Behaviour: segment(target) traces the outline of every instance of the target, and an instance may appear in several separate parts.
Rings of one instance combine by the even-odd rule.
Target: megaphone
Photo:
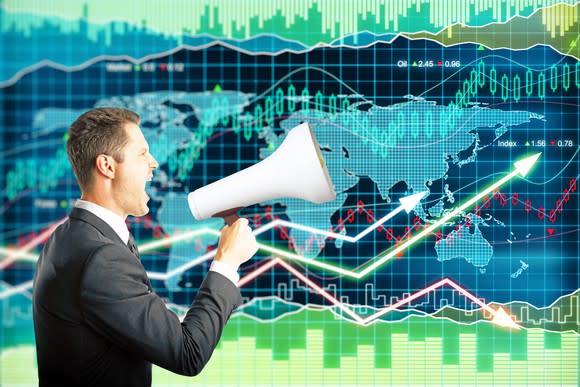
[[[336,199],[336,195],[332,182],[314,134],[307,123],[303,123],[289,131],[285,139],[276,151],[268,157],[256,164],[189,193],[188,198],[189,207],[195,219],[201,220],[213,217],[223,217],[229,226],[239,218],[237,212],[243,208],[261,202],[277,198],[299,198],[315,203],[320,203]]]

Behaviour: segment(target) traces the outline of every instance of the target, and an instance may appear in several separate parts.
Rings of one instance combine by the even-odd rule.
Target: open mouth
[[[145,181],[144,186],[145,190],[146,189],[150,187],[150,183],[152,182],[153,177],[152,175]]]

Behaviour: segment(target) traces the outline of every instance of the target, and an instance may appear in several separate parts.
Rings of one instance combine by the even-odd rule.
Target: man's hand
[[[248,224],[248,220],[244,218],[240,218],[230,226],[225,226],[222,230],[216,254],[214,260],[230,265],[236,272],[241,264],[249,260],[255,254],[258,249],[258,245],[253,234]]]

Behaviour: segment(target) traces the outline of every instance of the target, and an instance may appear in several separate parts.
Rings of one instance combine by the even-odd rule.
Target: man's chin
[[[148,203],[150,199],[150,196],[146,193],[144,193],[144,200],[141,207],[141,214],[138,216],[143,216],[149,213],[149,210]]]
[[[129,215],[138,217],[143,216],[149,213],[149,207],[145,203],[140,209],[136,209],[131,213],[129,213]]]

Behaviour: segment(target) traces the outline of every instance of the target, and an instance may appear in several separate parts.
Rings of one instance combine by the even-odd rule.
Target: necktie
[[[139,254],[133,235],[130,232],[129,239],[127,245],[132,253],[138,258],[140,257]]]
[[[138,250],[133,236],[130,232],[129,239],[127,245],[130,250],[137,258],[138,259],[140,259],[139,251]],[[152,291],[152,286],[150,281],[148,277],[146,276],[145,275],[146,283],[150,294]]]

